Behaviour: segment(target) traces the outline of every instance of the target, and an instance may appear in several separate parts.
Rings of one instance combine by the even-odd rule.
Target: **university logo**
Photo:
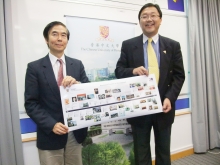
[[[107,38],[109,35],[109,27],[105,26],[99,26],[100,34],[101,37],[103,38]]]

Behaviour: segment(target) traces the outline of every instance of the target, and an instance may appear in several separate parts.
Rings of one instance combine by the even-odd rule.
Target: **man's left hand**
[[[171,109],[171,103],[169,99],[167,98],[166,97],[163,103],[163,111],[164,113],[168,113]]]
[[[63,88],[69,87],[74,84],[78,84],[80,82],[76,81],[76,79],[70,76],[66,76],[63,80],[61,85],[65,87]]]

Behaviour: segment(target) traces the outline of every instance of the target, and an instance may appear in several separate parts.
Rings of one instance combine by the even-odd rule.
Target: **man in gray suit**
[[[170,146],[171,126],[174,121],[175,111],[175,102],[180,92],[185,79],[182,55],[179,43],[171,39],[162,36],[157,33],[162,20],[162,13],[159,6],[155,4],[149,3],[141,8],[138,15],[139,22],[143,32],[143,34],[137,37],[127,40],[122,43],[121,54],[116,66],[115,73],[117,78],[123,78],[141,75],[148,75],[149,64],[147,48],[148,42],[146,41],[150,38],[153,40],[152,45],[155,52],[159,68],[159,79],[158,86],[161,99],[163,106],[163,113],[161,113],[144,116],[127,119],[129,124],[131,124],[132,128],[134,143],[134,147],[135,161],[136,165],[151,165],[152,161],[151,159],[150,140],[150,135],[152,126],[154,130],[155,140],[156,165],[171,165],[170,156]]]
[[[49,49],[49,53],[44,57],[36,61],[29,63],[26,71],[25,88],[25,104],[26,112],[37,125],[37,144],[39,155],[41,165],[82,165],[82,160],[81,151],[82,147],[81,145],[87,134],[87,128],[80,129],[72,132],[68,132],[68,127],[64,125],[64,123],[59,86],[60,85],[67,87],[81,82],[85,83],[89,81],[85,73],[83,64],[79,60],[68,57],[64,55],[64,51],[67,45],[70,35],[69,31],[63,23],[55,21],[48,24],[45,28],[43,32],[44,37]],[[60,66],[62,69],[62,73],[60,73]],[[63,78],[60,80],[60,75]],[[59,80],[61,84],[57,81]]]

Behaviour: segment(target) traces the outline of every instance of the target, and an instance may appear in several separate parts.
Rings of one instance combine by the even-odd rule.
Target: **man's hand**
[[[65,87],[63,88],[69,87],[74,84],[78,84],[80,82],[76,81],[76,79],[70,76],[66,76],[63,80],[61,85]]]
[[[55,124],[52,131],[56,134],[58,135],[62,135],[68,133],[68,127],[59,122]]]
[[[169,99],[167,98],[166,97],[163,103],[163,111],[164,113],[168,113],[171,109],[171,103]]]
[[[133,75],[144,75],[148,76],[148,70],[147,70],[142,66],[139,67],[134,69],[133,71]]]

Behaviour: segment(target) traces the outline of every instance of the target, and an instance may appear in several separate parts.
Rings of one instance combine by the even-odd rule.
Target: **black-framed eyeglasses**
[[[146,20],[149,19],[154,20],[158,18],[159,17],[161,16],[154,14],[150,15],[144,15],[140,17],[142,20]]]

